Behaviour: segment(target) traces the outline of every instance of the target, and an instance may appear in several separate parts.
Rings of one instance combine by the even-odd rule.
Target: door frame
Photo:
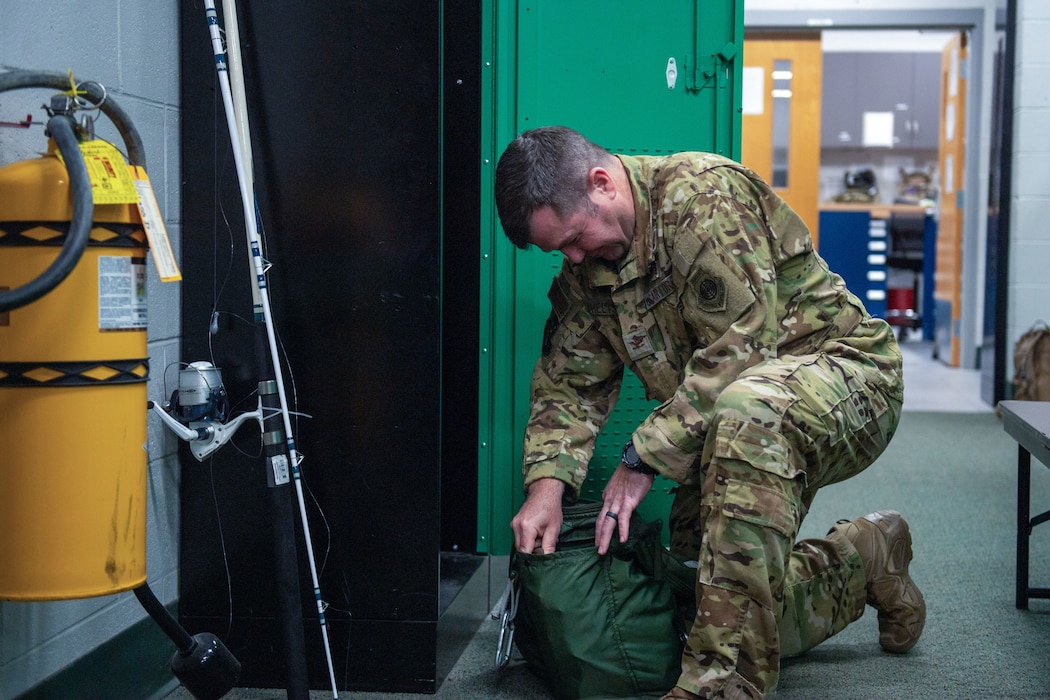
[[[987,230],[986,207],[990,166],[991,136],[984,127],[991,118],[996,22],[996,8],[987,2],[984,7],[955,9],[936,7],[910,9],[898,8],[883,9],[805,10],[745,9],[744,29],[771,31],[829,29],[932,29],[969,32],[971,49],[967,69],[966,123],[965,138],[967,143],[963,190],[971,195],[964,198],[962,267],[965,284],[962,290],[959,367],[975,370],[980,360],[979,350],[984,341],[982,332],[984,311],[982,296],[985,291]]]

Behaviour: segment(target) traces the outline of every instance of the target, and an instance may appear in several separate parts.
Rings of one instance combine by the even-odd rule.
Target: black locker
[[[295,422],[313,537],[339,689],[432,692],[443,675],[440,584],[441,550],[473,542],[476,517],[476,417],[476,363],[442,368],[442,353],[474,357],[477,293],[472,281],[453,269],[442,282],[442,262],[477,250],[476,210],[461,189],[443,213],[442,186],[442,51],[452,47],[449,65],[461,70],[459,89],[448,101],[460,112],[445,138],[457,148],[451,181],[475,184],[469,152],[477,150],[477,79],[470,71],[477,49],[477,8],[395,0],[358,2],[241,4],[240,33],[253,142],[257,196],[266,238],[269,288],[286,367],[289,397],[305,415]],[[202,5],[182,3],[182,266],[183,362],[207,358],[221,369],[236,412],[255,408],[252,312],[244,231],[232,155]],[[182,453],[180,619],[191,632],[208,630],[221,636],[243,665],[241,686],[283,688],[287,671],[274,603],[273,559],[258,431],[247,428],[203,465]],[[324,690],[330,684],[303,547],[299,538],[300,580],[310,687]],[[458,227],[455,240],[442,245],[442,217]],[[455,416],[449,436],[442,437],[442,411]],[[455,30],[443,41],[442,19]],[[458,331],[443,340],[442,325]],[[209,335],[214,309],[217,333]]]

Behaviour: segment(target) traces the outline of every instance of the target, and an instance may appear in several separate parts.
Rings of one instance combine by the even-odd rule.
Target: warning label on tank
[[[100,256],[98,260],[99,270],[99,329],[104,331],[109,330],[122,330],[143,329],[147,327],[146,279],[146,266],[144,258],[134,258],[127,256]]]

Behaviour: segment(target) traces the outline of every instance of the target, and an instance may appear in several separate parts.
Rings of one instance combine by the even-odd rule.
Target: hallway
[[[904,411],[928,411],[932,412],[977,413],[991,412],[995,409],[980,398],[981,370],[974,370],[950,367],[932,357],[933,343],[920,341],[906,341],[901,343],[904,366],[905,394]]]

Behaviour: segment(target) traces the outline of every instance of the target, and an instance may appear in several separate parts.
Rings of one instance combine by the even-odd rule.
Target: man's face
[[[603,201],[595,202],[591,200],[592,206],[584,206],[565,218],[559,218],[550,207],[541,208],[532,214],[530,242],[545,252],[559,251],[574,264],[581,263],[585,257],[596,257],[608,260],[618,260],[627,253],[631,242],[631,235],[626,234],[614,215],[612,207]]]

